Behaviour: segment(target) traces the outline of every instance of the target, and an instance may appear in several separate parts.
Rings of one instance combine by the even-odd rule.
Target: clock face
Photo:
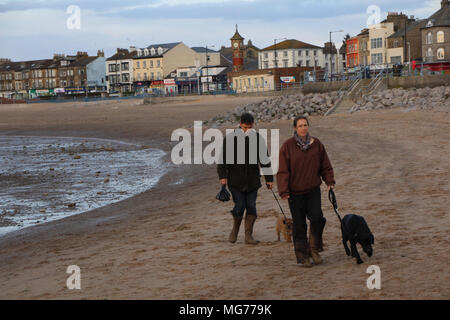
[[[234,44],[235,49],[236,48],[238,47],[238,43],[236,41]]]

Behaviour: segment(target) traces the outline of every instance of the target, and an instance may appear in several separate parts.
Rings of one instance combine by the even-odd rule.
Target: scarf
[[[303,151],[307,151],[305,150],[309,149],[311,142],[311,137],[308,132],[306,137],[306,141],[303,141],[297,133],[295,130],[294,135],[296,142],[296,143]]]

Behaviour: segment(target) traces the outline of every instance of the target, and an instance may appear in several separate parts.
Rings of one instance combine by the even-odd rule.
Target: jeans
[[[299,195],[290,194],[289,205],[293,220],[293,239],[295,251],[306,253],[308,249],[307,226],[306,219],[307,217],[310,221],[311,234],[317,239],[316,244],[319,247],[315,248],[321,250],[322,242],[321,244],[322,233],[326,220],[323,216],[323,213],[321,207],[321,196],[320,187],[318,187],[305,194]]]
[[[229,187],[230,191],[232,195],[233,202],[235,203],[233,210],[231,210],[232,215],[238,217],[243,217],[245,209],[247,214],[248,215],[252,215],[257,216],[256,209],[256,201],[258,189],[248,192],[243,192],[233,187]]]

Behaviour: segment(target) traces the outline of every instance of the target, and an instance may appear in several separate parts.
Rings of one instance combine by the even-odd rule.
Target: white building
[[[106,60],[107,89],[108,92],[128,92],[132,91],[133,77],[133,58],[136,54],[136,50],[122,49],[118,48],[116,53],[112,56]]]
[[[313,67],[315,66],[324,68],[325,64],[325,59],[322,47],[317,46],[293,39],[289,40],[286,40],[263,49],[259,53],[259,58],[258,65],[259,69],[279,68],[288,67],[303,67],[308,66]]]
[[[383,23],[373,25],[369,27],[369,39],[370,61],[371,69],[381,69],[385,67],[389,62],[390,64],[388,53],[388,42],[387,38],[394,33],[394,22],[381,22]],[[390,54],[397,54],[395,51]]]

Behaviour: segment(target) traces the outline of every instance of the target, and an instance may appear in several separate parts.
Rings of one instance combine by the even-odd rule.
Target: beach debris
[[[66,206],[68,206],[68,208],[75,208],[76,207],[76,203],[70,203]]]
[[[45,208],[41,208],[43,209],[40,209],[40,213],[46,213],[46,209]]]
[[[81,159],[81,156],[80,155],[76,155],[72,158],[75,159]]]
[[[109,178],[105,178],[104,181],[104,183],[107,183],[111,180]]]

